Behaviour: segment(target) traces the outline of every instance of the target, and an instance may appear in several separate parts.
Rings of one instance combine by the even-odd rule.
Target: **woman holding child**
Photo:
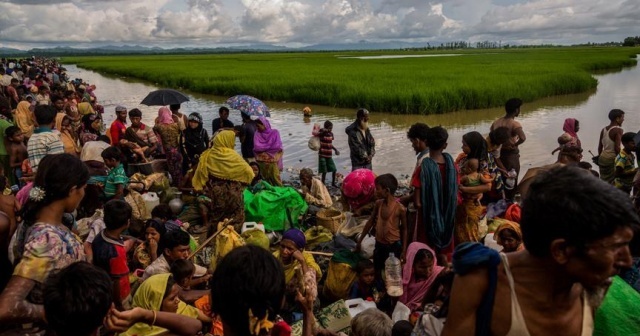
[[[51,272],[61,269],[77,261],[86,260],[82,242],[63,222],[63,214],[74,212],[85,194],[85,187],[89,177],[88,169],[78,158],[68,154],[47,155],[42,159],[22,214],[24,220],[17,230],[14,250],[16,268],[11,279],[5,289],[0,295],[0,326],[18,325],[26,321],[34,322],[41,325],[45,323],[42,296],[42,290],[44,282]]]
[[[487,144],[484,138],[479,132],[473,131],[463,135],[462,144],[463,153],[458,156],[456,162],[460,168],[460,182],[459,191],[463,201],[456,208],[454,236],[454,241],[456,245],[465,242],[476,242],[480,240],[478,226],[485,208],[479,203],[483,193],[491,191],[491,185],[492,179],[488,176],[487,165],[488,161]]]

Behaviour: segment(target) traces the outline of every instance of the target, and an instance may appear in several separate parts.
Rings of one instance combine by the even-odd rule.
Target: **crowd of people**
[[[209,133],[200,113],[182,114],[180,104],[160,107],[153,126],[143,123],[140,109],[116,106],[114,122],[107,128],[94,85],[67,78],[64,68],[53,59],[1,59],[0,84],[0,199],[0,335],[164,335],[293,335],[292,327],[301,326],[296,335],[336,335],[339,331],[321,323],[322,308],[339,300],[362,299],[375,305],[351,318],[349,333],[356,336],[425,335],[599,335],[640,333],[637,310],[640,306],[640,247],[637,236],[640,181],[637,133],[623,132],[624,111],[616,109],[609,111],[610,124],[602,130],[594,166],[583,161],[578,119],[566,119],[556,150],[557,161],[521,174],[519,146],[526,141],[526,133],[518,118],[523,101],[515,98],[505,102],[505,116],[495,121],[486,136],[474,130],[461,137],[462,154],[455,158],[446,152],[450,141],[446,128],[417,123],[408,128],[407,137],[417,157],[408,192],[401,192],[394,174],[374,174],[375,139],[369,127],[369,110],[357,109],[355,121],[346,129],[352,169],[339,186],[333,155],[339,155],[330,120],[312,133],[318,138],[318,178],[310,168],[301,169],[299,190],[281,178],[284,151],[280,135],[266,117],[242,113],[242,125],[229,122],[229,108],[221,107]],[[356,224],[354,232],[316,226],[326,211],[349,211]],[[391,253],[402,263],[402,294],[388,293],[386,264]],[[168,198],[148,209],[143,196],[153,187]],[[327,172],[341,193],[340,202],[334,200],[325,185]],[[316,251],[317,246],[331,250],[330,264]],[[261,229],[245,230],[252,220]]]

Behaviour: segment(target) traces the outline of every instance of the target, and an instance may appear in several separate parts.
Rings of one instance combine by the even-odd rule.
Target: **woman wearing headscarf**
[[[166,157],[169,172],[172,177],[174,186],[180,186],[182,181],[182,164],[183,160],[179,146],[181,133],[178,125],[173,119],[171,111],[166,107],[159,108],[158,116],[154,130],[160,137]]]
[[[209,137],[207,132],[203,127],[203,122],[202,117],[199,113],[195,112],[189,115],[187,127],[184,132],[184,138],[183,147],[189,164],[193,167],[197,166],[200,155],[206,150],[209,143]]]
[[[210,320],[198,309],[185,303],[178,298],[179,288],[170,273],[165,273],[152,276],[143,282],[135,293],[132,303],[133,308],[139,307],[140,308],[158,312],[165,312],[177,314],[201,320]],[[147,336],[164,335],[170,332],[166,329],[156,326],[143,323],[136,323],[125,332],[118,335],[124,336],[143,335]]]
[[[566,118],[563,125],[563,129],[564,133],[558,138],[558,142],[559,146],[551,153],[554,154],[561,149],[566,146],[581,147],[581,142],[577,134],[579,130],[579,121],[573,118]]]
[[[481,179],[481,184],[476,186],[459,186],[459,201],[461,196],[464,195],[458,205],[455,213],[454,242],[456,245],[463,242],[476,242],[480,239],[478,227],[484,208],[473,195],[480,194],[491,191],[491,182],[486,183]],[[462,140],[463,144],[462,149],[463,151],[456,160],[457,165],[461,171],[465,171],[470,166],[475,168],[478,174],[483,174],[488,173],[488,157],[486,139],[478,132],[474,131],[464,134]]]
[[[292,323],[292,313],[299,309],[295,301],[295,293],[303,287],[315,287],[317,281],[322,278],[322,271],[312,255],[305,251],[306,242],[306,238],[303,232],[297,229],[289,229],[283,235],[279,249],[274,252],[274,256],[282,265],[284,269],[286,288],[286,298],[282,313],[283,319],[288,323]]]
[[[375,174],[370,170],[362,168],[364,169],[358,169],[348,174],[345,178],[341,187],[342,199],[353,213],[357,216],[368,214],[372,211],[375,201],[374,197],[375,191]]]
[[[77,105],[78,113],[83,116],[89,115],[90,114],[94,114],[96,113],[92,106],[89,102],[82,102]]]
[[[208,203],[209,213],[209,235],[211,235],[217,224],[225,219],[230,219],[235,228],[239,232],[244,222],[245,215],[243,191],[252,181],[254,177],[254,171],[235,150],[235,133],[229,130],[225,130],[218,133],[214,138],[212,147],[202,153],[193,178],[192,183],[195,190],[203,190],[212,201]]]
[[[91,141],[95,141],[101,134],[100,132],[102,128],[102,120],[100,114],[89,114],[82,117],[82,125],[79,138],[80,144],[84,146],[84,144]]]
[[[24,135],[25,141],[29,139],[33,133],[35,128],[34,117],[32,111],[30,110],[31,104],[27,101],[21,101],[17,106],[14,116],[14,121],[17,127],[19,127]]]
[[[283,156],[283,147],[279,132],[272,128],[266,117],[262,116],[256,121],[257,131],[254,136],[254,151],[256,160],[260,166],[260,170],[265,180],[273,186],[283,186],[280,175],[283,168],[282,158]]]
[[[60,137],[65,153],[71,154],[77,157],[79,156],[81,149],[79,145],[75,135],[72,130],[71,125],[71,120],[67,114],[61,113],[57,113],[55,120],[55,129],[60,133]]]
[[[402,278],[403,286],[403,293],[399,301],[406,305],[412,312],[420,309],[422,305],[425,296],[432,285],[444,267],[437,265],[437,259],[434,251],[425,244],[416,242],[410,244],[407,250],[406,261],[404,265]]]

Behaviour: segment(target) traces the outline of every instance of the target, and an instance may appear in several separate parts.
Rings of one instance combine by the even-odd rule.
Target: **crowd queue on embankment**
[[[53,59],[1,59],[0,72],[0,191],[0,335],[165,335],[335,335],[343,332],[358,336],[419,335],[602,335],[640,334],[640,245],[636,233],[640,224],[637,207],[638,173],[637,134],[623,131],[624,112],[615,108],[608,113],[609,124],[602,129],[595,165],[583,161],[578,119],[566,119],[556,148],[557,162],[530,169],[521,177],[519,146],[526,141],[526,126],[518,121],[522,100],[508,99],[504,114],[485,133],[469,132],[460,139],[449,139],[445,128],[417,122],[406,131],[416,162],[408,193],[398,192],[398,180],[391,174],[375,175],[376,140],[369,127],[369,110],[357,109],[355,122],[346,128],[348,143],[334,143],[332,122],[314,128],[319,176],[307,167],[300,172],[300,189],[281,179],[283,147],[279,134],[266,117],[243,113],[241,126],[228,121],[229,109],[223,106],[209,129],[199,112],[184,113],[179,104],[160,107],[153,126],[143,123],[141,110],[118,105],[114,111],[103,111],[95,85],[67,78],[63,67]],[[353,170],[340,182],[332,156],[348,149]],[[333,199],[326,186],[326,173],[332,173],[331,184],[341,190],[340,201]],[[102,120],[105,112],[117,115],[107,132]],[[462,145],[462,153],[456,159],[447,153],[448,146]]]

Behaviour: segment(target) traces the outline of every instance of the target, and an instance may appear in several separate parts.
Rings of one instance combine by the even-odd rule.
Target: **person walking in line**
[[[506,115],[498,119],[492,124],[490,130],[492,131],[497,128],[502,127],[506,127],[509,129],[510,139],[501,146],[500,159],[508,173],[515,170],[515,176],[508,176],[514,180],[513,188],[505,190],[505,197],[508,199],[513,199],[517,189],[517,182],[520,169],[520,161],[519,146],[526,141],[526,136],[520,123],[514,119],[520,115],[520,108],[523,102],[518,98],[510,98],[505,104]]]
[[[372,170],[372,160],[375,153],[375,140],[370,131],[368,126],[369,112],[367,109],[362,108],[357,111],[356,120],[349,126],[345,130],[348,136],[348,141],[350,149],[350,156],[352,164],[352,171],[362,168]]]

